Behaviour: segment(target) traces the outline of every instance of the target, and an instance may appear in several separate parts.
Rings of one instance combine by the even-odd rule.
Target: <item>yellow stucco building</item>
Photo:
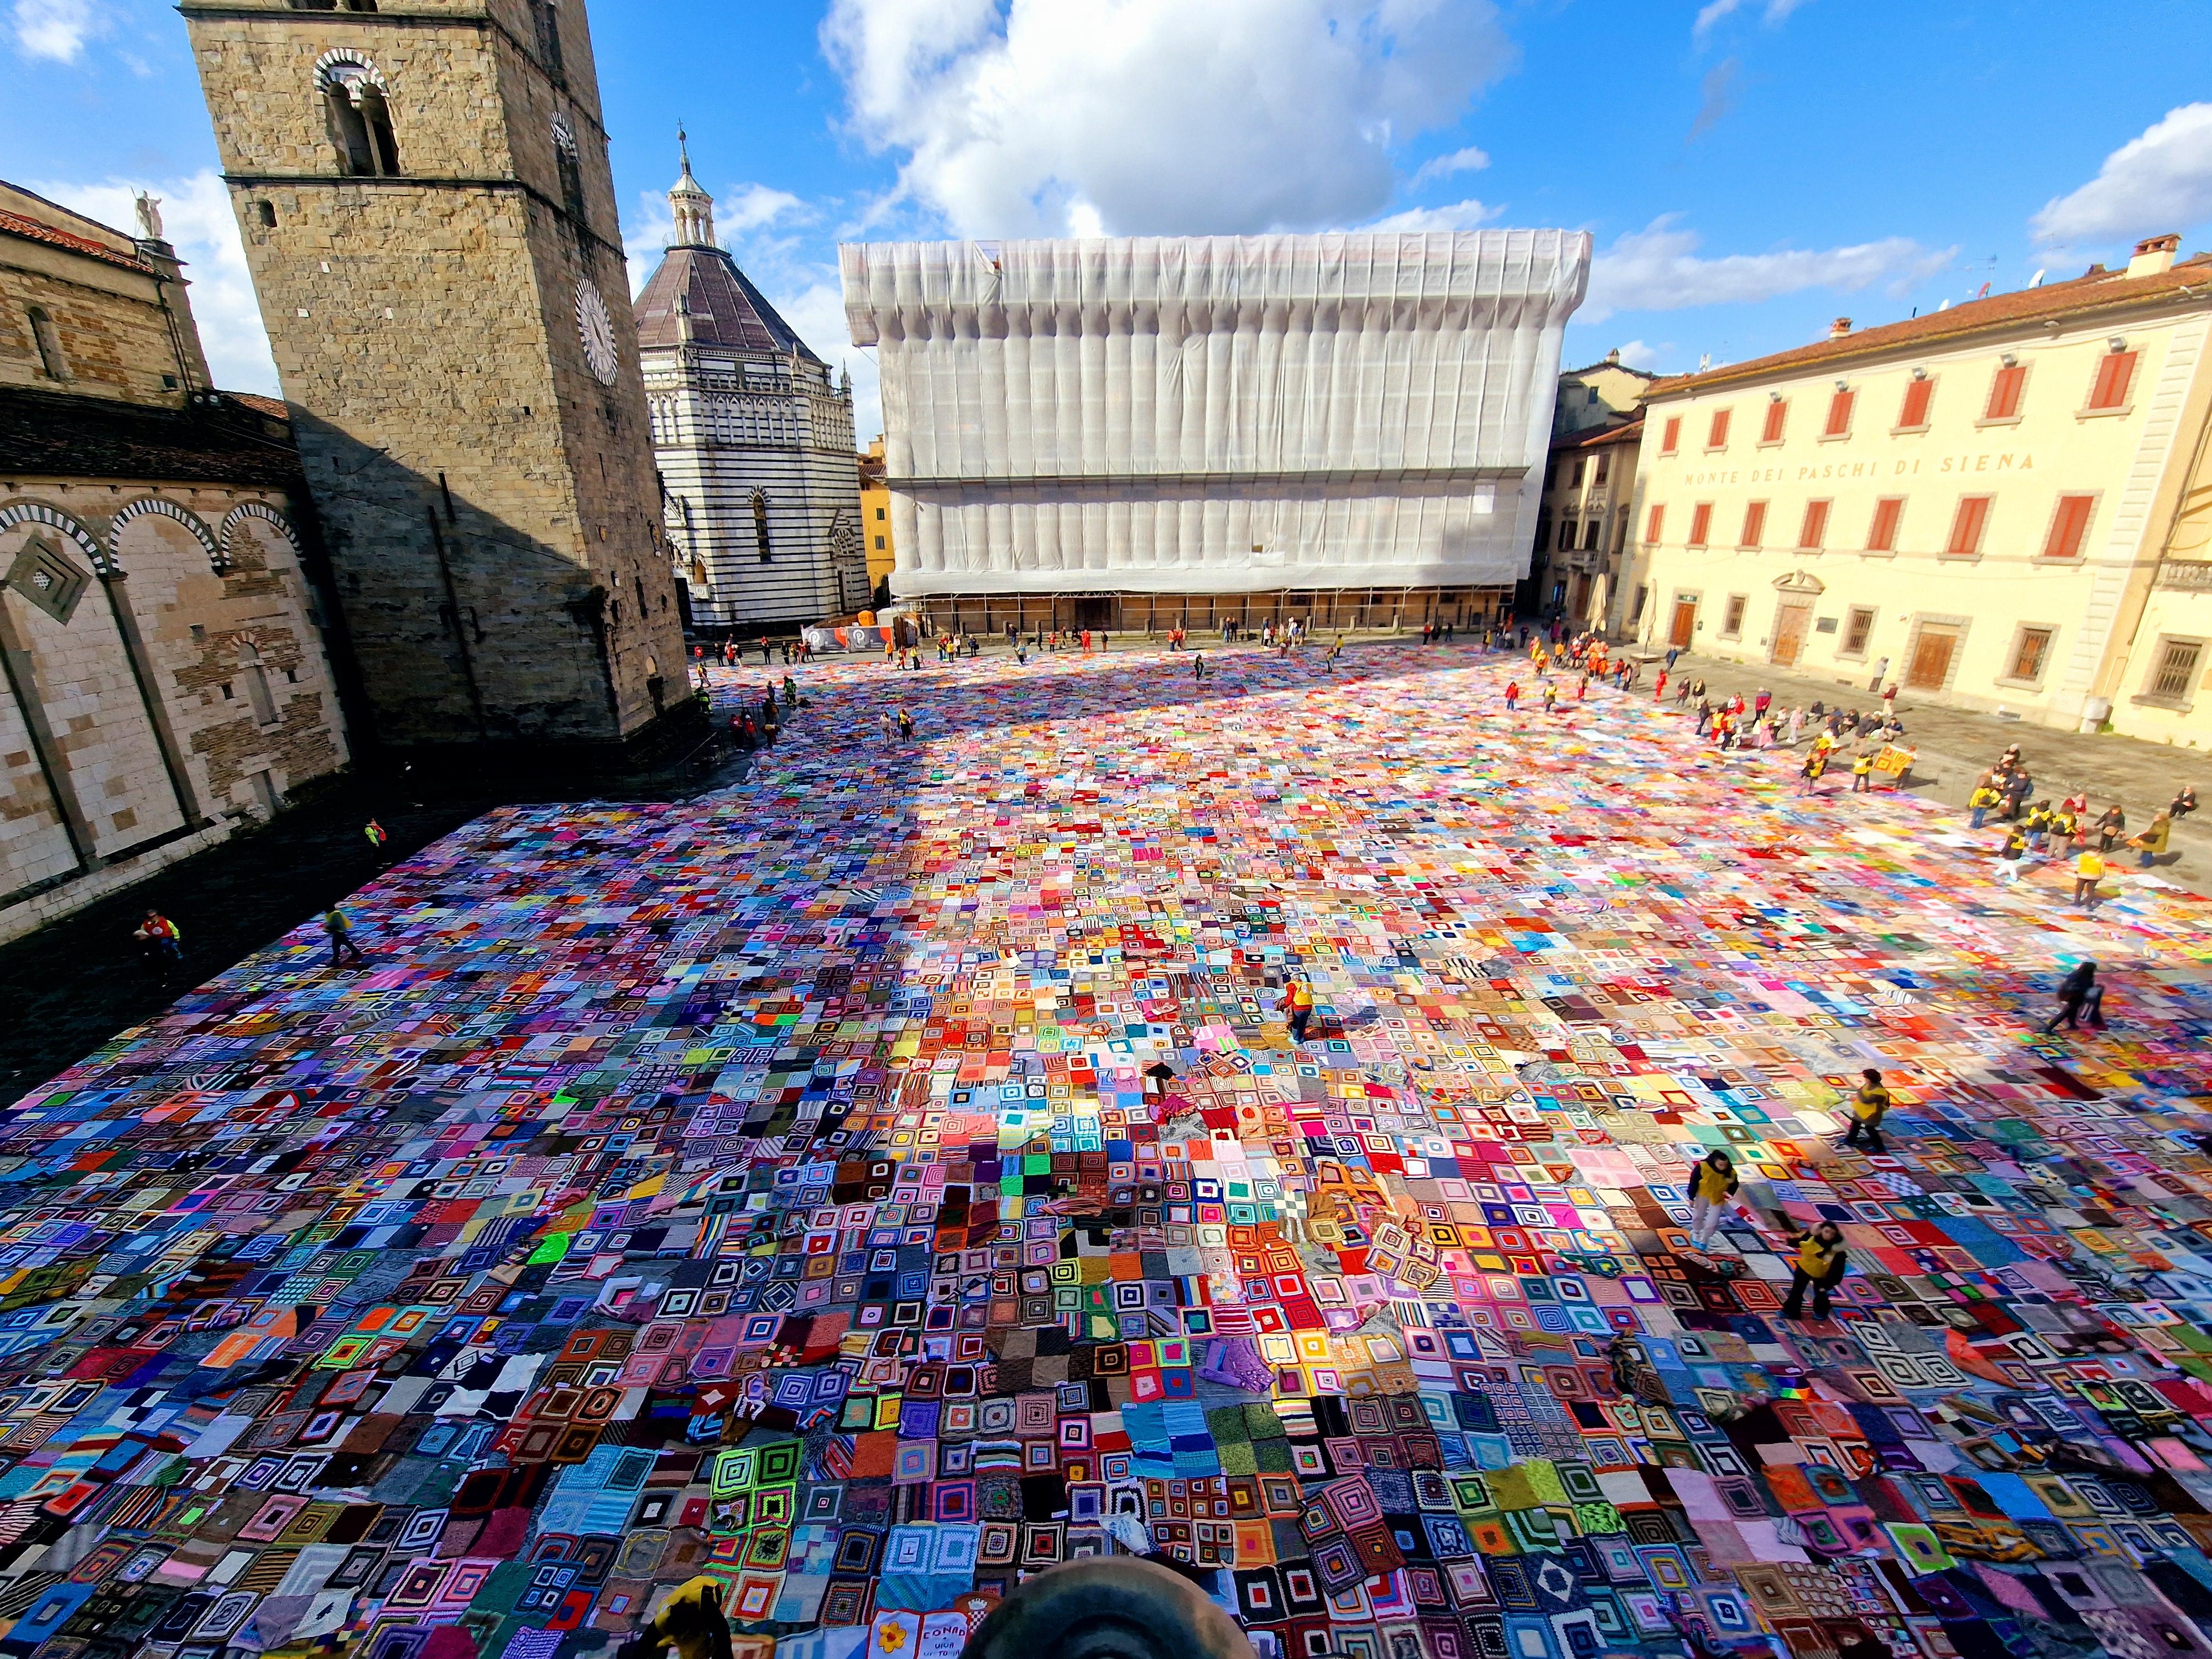
[[[884,441],[879,434],[857,459],[860,476],[862,526],[871,596],[880,601],[890,592],[885,585],[895,567],[895,548],[890,510],[890,493],[886,481]]]
[[[1661,650],[1672,644],[1740,662],[1771,662],[1871,691],[1893,680],[1912,698],[2183,744],[2212,743],[2212,477],[2205,443],[2212,406],[2212,255],[2177,261],[2178,236],[2147,239],[2128,264],[1862,331],[1841,319],[1824,342],[1657,384],[1649,392],[1638,464],[1633,551],[1613,595],[1613,629]]]

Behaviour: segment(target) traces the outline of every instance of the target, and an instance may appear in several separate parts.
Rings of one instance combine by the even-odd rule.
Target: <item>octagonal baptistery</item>
[[[1585,293],[1590,237],[1553,229],[1471,232],[845,245],[840,254],[852,338],[878,349],[896,561],[892,586],[901,597],[1064,595],[1127,595],[1492,592],[1526,575],[1565,322]]]

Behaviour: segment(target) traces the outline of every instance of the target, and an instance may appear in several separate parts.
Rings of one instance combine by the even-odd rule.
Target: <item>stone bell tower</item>
[[[383,744],[406,750],[460,744],[602,757],[631,750],[694,720],[583,0],[434,0],[380,13],[372,0],[186,0],[182,5],[252,272]]]

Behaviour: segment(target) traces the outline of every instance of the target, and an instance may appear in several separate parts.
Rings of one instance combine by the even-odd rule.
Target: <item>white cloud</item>
[[[1741,62],[1733,57],[1723,60],[1706,74],[1701,84],[1701,104],[1686,134],[1686,143],[1696,140],[1732,111],[1737,102]]]
[[[1497,217],[1504,210],[1471,198],[1458,203],[1431,208],[1415,208],[1390,215],[1363,227],[1365,230],[1382,233],[1424,233],[1472,230]]]
[[[631,294],[634,300],[658,266],[674,230],[673,218],[665,194],[659,191],[641,191],[636,210],[623,222],[623,241]]]
[[[164,181],[112,178],[99,183],[45,181],[28,185],[34,192],[135,235],[134,197],[142,190],[161,199],[165,234],[185,264],[189,297],[215,383],[223,389],[280,395],[276,373],[248,272],[242,240],[228,189],[214,169],[203,169],[187,177]]]
[[[771,302],[811,349],[835,370],[849,370],[853,380],[855,442],[862,449],[882,428],[878,374],[873,352],[851,344],[845,312],[842,281],[834,268],[803,289],[763,287]]]
[[[1432,158],[1416,170],[1409,182],[1411,186],[1417,187],[1433,179],[1464,172],[1481,170],[1490,166],[1491,159],[1488,154],[1477,147],[1468,147]]]
[[[2108,155],[2095,179],[2048,203],[2031,221],[2035,239],[2042,244],[2130,242],[2146,235],[2179,231],[2212,217],[2212,102],[2182,105]]]
[[[9,17],[17,48],[26,57],[74,64],[88,40],[106,31],[109,21],[94,0],[15,0]]]
[[[1649,370],[1656,369],[1664,353],[1672,350],[1672,343],[1658,345],[1650,344],[1639,338],[1623,343],[1617,348],[1621,363],[1629,368]]]
[[[1756,0],[1710,0],[1698,10],[1693,24],[1693,38],[1701,39],[1714,27],[1726,17],[1750,4],[1756,3]],[[1762,20],[1770,25],[1778,24],[1804,3],[1807,0],[1765,0]]]
[[[902,152],[902,193],[959,235],[1063,234],[1078,203],[1090,206],[1099,228],[1113,234],[1238,233],[1360,222],[1388,204],[1395,182],[1389,151],[1413,135],[1457,121],[1471,97],[1512,60],[1490,0],[834,0],[821,31],[824,50],[844,79],[853,127],[872,149]]]
[[[768,225],[802,212],[805,205],[800,198],[788,191],[752,182],[719,199],[714,210],[719,228],[732,232],[740,232]]]
[[[1948,264],[1956,249],[1932,250],[1903,236],[1824,250],[1790,250],[1708,258],[1698,256],[1701,238],[1669,215],[1656,219],[1644,230],[1622,234],[1593,261],[1588,298],[1574,320],[1585,325],[1599,322],[1618,312],[1674,309],[1722,303],[1751,303],[1815,288],[1853,291],[1877,283],[1901,283],[1924,278]]]

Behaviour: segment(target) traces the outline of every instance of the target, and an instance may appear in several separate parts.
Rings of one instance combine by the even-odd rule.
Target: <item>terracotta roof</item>
[[[1695,374],[1670,377],[1650,386],[1646,397],[1657,398],[1759,378],[1809,365],[1848,361],[1912,345],[1936,345],[1984,331],[2011,329],[2043,319],[2067,320],[2180,297],[2192,297],[2212,304],[2212,256],[2198,254],[2164,273],[2130,278],[2123,270],[2090,272],[2073,280],[1994,295],[1903,321],[1870,328]]]
[[[1601,360],[1596,362],[1577,368],[1561,370],[1562,379],[1608,369],[1615,370],[1649,380],[1660,378],[1655,372],[1644,370],[1615,360]]]
[[[1626,422],[1602,427],[1589,432],[1568,435],[1558,441],[1553,447],[1561,450],[1600,447],[1611,444],[1639,441],[1644,421],[1640,416]]]
[[[0,388],[0,477],[93,477],[152,482],[225,483],[295,489],[303,487],[297,451],[289,441],[270,436],[261,407],[271,400],[255,398],[250,413],[233,394],[215,394],[216,401],[174,410],[15,388]]]
[[[62,248],[126,269],[154,276],[153,269],[139,258],[125,254],[91,238],[81,236],[14,212],[0,209],[0,231]]]
[[[681,342],[675,305],[680,294],[688,304],[695,343],[751,351],[787,354],[795,348],[804,359],[821,362],[721,249],[689,245],[669,249],[633,306],[641,349],[673,348]]]
[[[289,405],[283,400],[257,394],[237,392],[227,392],[221,394],[263,414],[289,422],[290,418]]]

